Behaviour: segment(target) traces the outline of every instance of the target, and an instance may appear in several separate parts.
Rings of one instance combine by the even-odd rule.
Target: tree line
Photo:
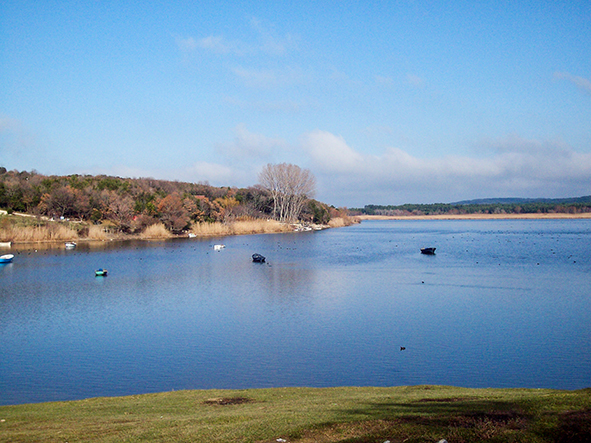
[[[276,218],[286,222],[293,222],[297,220],[322,224],[328,223],[335,209],[311,198],[314,190],[314,180],[310,173],[294,165],[267,165],[265,171],[286,170],[300,174],[299,178],[306,177],[310,180],[305,188],[293,191],[292,183],[284,180],[278,189],[271,189],[261,184],[245,188],[211,186],[206,182],[193,183],[145,178],[126,178],[103,175],[87,175],[47,176],[34,171],[9,171],[0,166],[0,208],[6,209],[8,213],[19,212],[58,219],[64,218],[75,219],[97,223],[111,223],[122,232],[138,232],[153,224],[161,222],[172,232],[179,232],[189,227],[191,223],[210,222],[229,222],[235,220]],[[291,210],[278,212],[277,208],[282,205],[281,199],[297,200],[297,204],[290,206]]]
[[[447,204],[443,203],[425,204],[383,205],[367,205],[362,208],[349,209],[351,214],[362,215],[406,216],[413,215],[445,215],[468,214],[497,214],[558,213],[570,213],[574,214],[591,212],[591,196],[585,198],[545,201],[541,200],[526,200],[507,203],[484,203],[462,204]]]

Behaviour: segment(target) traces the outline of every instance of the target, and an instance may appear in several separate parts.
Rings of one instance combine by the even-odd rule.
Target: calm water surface
[[[190,389],[296,386],[381,386],[439,384],[473,387],[536,387],[575,389],[591,386],[591,220],[547,221],[494,221],[374,221],[351,227],[312,233],[231,237],[224,240],[108,243],[97,246],[83,245],[72,251],[57,249],[17,251],[14,263],[0,266],[0,405]],[[253,264],[249,257],[255,251],[267,256],[268,264]],[[420,255],[420,247],[437,246],[436,256]],[[94,270],[103,266],[110,271],[107,278],[94,278]],[[223,251],[214,253],[213,243],[226,243]]]

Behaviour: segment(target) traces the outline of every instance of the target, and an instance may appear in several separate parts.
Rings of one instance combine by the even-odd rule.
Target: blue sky
[[[517,1],[372,1],[230,2],[48,1],[4,0],[0,8],[0,166],[49,174],[107,174],[128,177],[150,177],[242,187],[257,184],[257,174],[265,163],[290,162],[311,170],[317,178],[317,199],[336,206],[446,202],[485,197],[565,197],[591,194],[591,1]]]

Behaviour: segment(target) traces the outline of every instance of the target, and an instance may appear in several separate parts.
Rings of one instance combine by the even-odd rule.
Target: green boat
[[[95,271],[95,276],[99,277],[107,276],[107,270],[102,268]]]

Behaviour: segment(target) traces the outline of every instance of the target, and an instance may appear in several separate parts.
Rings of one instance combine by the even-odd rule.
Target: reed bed
[[[0,217],[0,242],[37,242],[70,241],[75,241],[79,239],[96,240],[105,240],[110,238],[102,225],[89,225],[85,223],[75,222],[58,222],[46,220],[41,220],[34,217],[28,217],[20,216],[18,217],[9,216],[5,217]]]
[[[90,240],[106,240],[109,238],[103,227],[99,225],[90,225],[88,228],[88,233],[87,238]]]
[[[200,223],[193,225],[191,232],[199,237],[210,237],[236,235],[261,234],[264,233],[275,233],[288,232],[292,230],[289,225],[273,220],[242,220],[226,223],[217,222],[211,223]]]
[[[167,230],[163,223],[157,223],[147,227],[140,235],[140,238],[145,239],[165,239],[173,237],[173,234]]]
[[[359,221],[361,220],[357,217],[351,217],[346,216],[342,217],[335,217],[331,219],[328,223],[329,228],[336,228],[349,226],[353,224],[361,222]]]
[[[78,232],[68,226],[56,224],[47,224],[49,225],[33,226],[9,226],[0,228],[0,241],[25,242],[58,241],[69,241],[78,239]]]

